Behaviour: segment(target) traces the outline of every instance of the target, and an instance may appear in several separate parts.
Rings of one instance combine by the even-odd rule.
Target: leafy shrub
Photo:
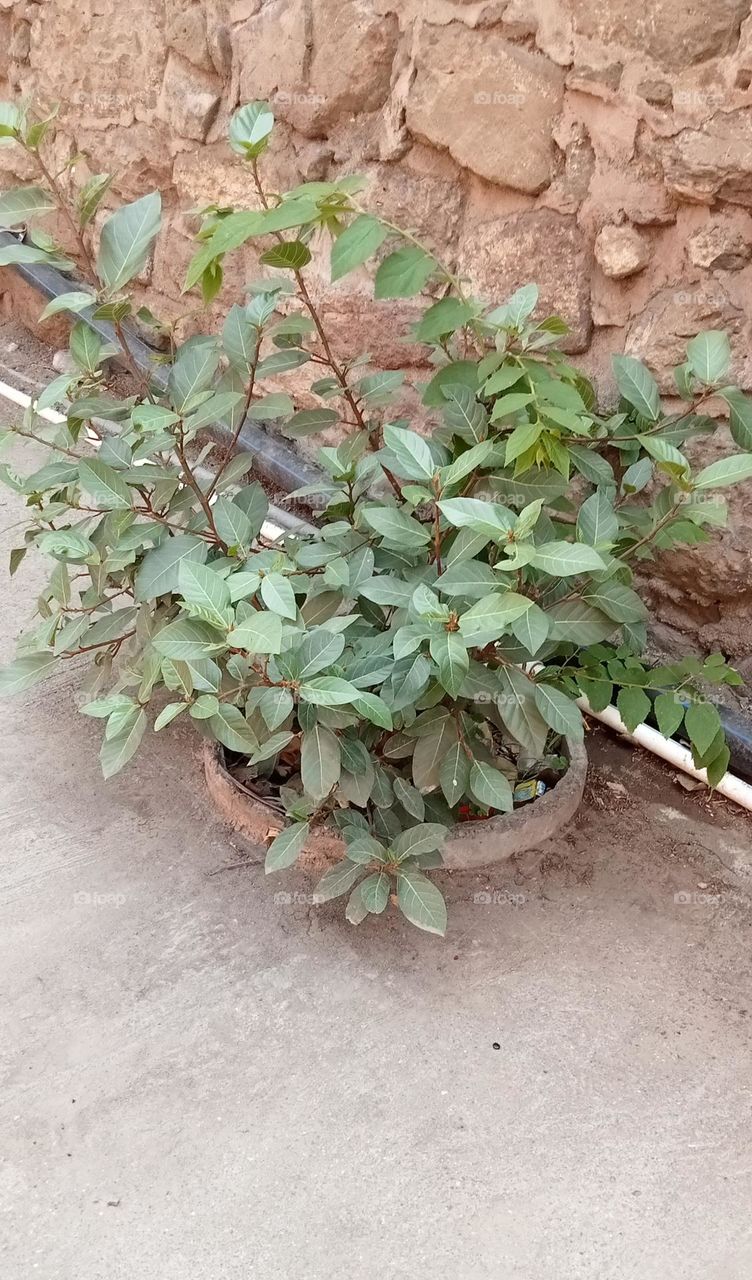
[[[220,334],[176,340],[176,327],[164,332],[170,351],[144,375],[133,362],[126,325],[136,308],[126,288],[146,267],[160,224],[160,196],[151,193],[105,217],[94,259],[85,233],[110,185],[108,174],[91,177],[70,208],[44,157],[54,123],[0,107],[0,133],[37,163],[40,183],[0,197],[0,225],[19,228],[59,206],[86,277],[46,307],[110,320],[118,345],[107,345],[83,319],[72,325],[70,351],[76,371],[50,383],[15,433],[49,447],[47,462],[22,479],[5,464],[1,478],[25,497],[30,518],[23,545],[11,554],[11,573],[33,544],[54,564],[17,660],[0,673],[4,692],[22,691],[81,654],[90,657],[83,713],[107,720],[100,759],[107,778],[134,756],[157,697],[156,732],[182,715],[243,760],[260,785],[273,783],[290,823],[268,850],[268,871],[293,864],[315,824],[334,820],[347,842],[347,855],[318,885],[321,900],[351,891],[346,915],[354,922],[386,908],[393,887],[404,914],[421,927],[443,933],[446,907],[425,870],[440,864],[442,839],[456,819],[512,810],[519,781],[558,775],[569,739],[582,739],[581,698],[600,710],[614,698],[630,730],[653,712],[665,734],[684,730],[712,783],[723,775],[729,758],[716,710],[697,696],[698,681],[739,681],[720,656],[651,670],[643,660],[646,609],[635,587],[633,566],[655,552],[703,543],[727,516],[718,488],[752,476],[752,402],[726,383],[730,352],[725,334],[708,331],[691,340],[675,381],[687,409],[667,416],[651,372],[629,355],[613,360],[621,401],[615,413],[600,412],[592,384],[555,347],[567,328],[557,316],[536,321],[534,284],[489,309],[428,247],[360,205],[358,178],[308,183],[278,197],[265,191],[259,165],[274,123],[268,106],[253,102],[233,116],[229,144],[246,159],[255,209],[232,211],[218,204],[206,210],[186,285],[211,301],[221,287],[223,258],[250,239],[260,239],[268,275],[248,285],[248,303],[230,307]],[[329,244],[332,282],[376,258],[375,298],[430,296],[412,332],[436,371],[419,390],[428,432],[411,428],[402,373],[337,356],[305,271],[320,244]],[[260,484],[246,481],[253,458],[233,452],[246,414],[295,438],[346,425],[344,441],[321,449],[322,483],[298,494],[324,506],[319,532],[273,543],[262,532],[268,504]],[[737,451],[694,474],[683,444],[716,428],[702,408],[714,394],[727,401]],[[44,232],[27,229],[25,238],[0,249],[0,265],[29,261],[74,266]],[[234,434],[226,460],[207,481],[196,436],[217,421]],[[113,393],[107,361],[116,353],[132,374],[129,395]],[[306,395],[288,394],[284,377],[306,368],[314,375]],[[63,424],[50,425],[39,412],[67,404]]]

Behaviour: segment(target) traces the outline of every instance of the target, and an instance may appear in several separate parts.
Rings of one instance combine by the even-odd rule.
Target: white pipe
[[[16,405],[25,409],[30,407],[33,403],[31,398],[11,385],[0,380],[0,395]],[[284,534],[285,530],[281,525],[270,521],[264,521],[260,532],[266,537],[275,540]],[[35,410],[37,416],[48,422],[59,425],[67,421],[66,417],[55,410],[47,409]],[[90,442],[95,448],[99,448],[102,442],[95,433],[87,430],[87,435]],[[304,522],[299,522],[287,513],[280,512],[290,523],[290,527],[294,529],[297,522],[303,528]],[[207,468],[201,468],[207,479],[211,479],[213,475]],[[277,514],[277,509],[273,506],[269,506],[270,513]]]
[[[616,707],[610,705],[602,711],[594,711],[585,696],[577,699],[577,704],[585,713],[596,718],[633,742],[645,748],[710,787],[706,771],[695,767],[690,750],[674,740],[667,738],[657,730],[645,724],[641,724],[632,733],[627,729]],[[717,792],[752,812],[752,786],[728,772],[714,788]]]
[[[25,409],[32,405],[32,398],[10,385],[0,380],[0,393],[8,400]],[[66,422],[66,417],[56,411],[49,409],[36,410],[37,416],[47,421],[58,425]]]

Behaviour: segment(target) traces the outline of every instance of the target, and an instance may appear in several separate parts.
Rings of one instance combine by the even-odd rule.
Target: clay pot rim
[[[443,852],[446,869],[471,870],[484,868],[504,861],[513,854],[531,850],[558,833],[574,816],[582,800],[587,772],[587,754],[584,744],[567,737],[565,741],[570,764],[568,769],[557,785],[535,800],[507,814],[500,814],[483,821],[458,824],[451,828]],[[286,823],[284,817],[260,797],[254,796],[235,779],[226,766],[224,748],[214,740],[204,743],[204,767],[210,797],[224,820],[248,839],[259,845],[265,844],[269,836],[280,832]],[[335,861],[345,853],[344,842],[336,828],[323,827],[314,832],[307,846],[312,862]]]

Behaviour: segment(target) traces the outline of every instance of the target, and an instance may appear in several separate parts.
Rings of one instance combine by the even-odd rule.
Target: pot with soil
[[[563,750],[567,766],[562,774],[549,773],[549,782],[542,794],[520,800],[510,813],[493,812],[490,816],[461,812],[457,823],[450,828],[442,850],[444,868],[454,870],[475,870],[489,868],[517,853],[533,850],[565,828],[575,815],[582,799],[587,773],[587,755],[583,744],[573,738],[564,740]],[[284,831],[286,824],[278,786],[268,781],[261,787],[243,779],[244,761],[217,742],[206,741],[203,753],[205,776],[210,797],[220,817],[252,845],[249,861],[264,862],[267,845]],[[331,821],[312,826],[296,860],[302,870],[320,875],[346,857],[347,847],[341,830]]]

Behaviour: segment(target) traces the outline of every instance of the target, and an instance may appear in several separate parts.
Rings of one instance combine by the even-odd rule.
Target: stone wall
[[[173,316],[186,307],[179,295],[196,223],[190,209],[210,200],[253,205],[244,170],[224,144],[228,117],[239,102],[263,96],[271,101],[281,126],[266,172],[273,188],[349,170],[367,175],[370,203],[425,235],[465,272],[479,291],[496,300],[529,278],[539,281],[543,304],[564,314],[572,329],[567,342],[609,396],[608,355],[622,349],[644,356],[667,391],[687,337],[702,328],[725,327],[731,332],[738,380],[752,387],[752,359],[748,339],[752,309],[752,30],[749,0],[395,0],[95,0],[0,0],[0,91],[61,102],[60,162],[81,151],[94,171],[113,170],[116,194],[129,199],[157,185],[166,199],[167,223],[146,287],[154,307]],[[663,565],[654,599],[663,619],[700,628],[701,639],[743,651],[752,602],[752,495],[739,492],[734,497],[732,526],[713,555],[688,555],[681,570]],[[366,277],[331,290],[321,281],[344,350],[365,346],[387,365],[415,363],[420,353],[397,342],[398,326],[411,317],[411,305],[399,304],[376,326]],[[254,263],[251,252],[239,254],[229,267],[227,298],[240,289]],[[15,164],[10,149],[0,149],[0,186]],[[79,162],[71,181],[83,182],[88,168]]]

